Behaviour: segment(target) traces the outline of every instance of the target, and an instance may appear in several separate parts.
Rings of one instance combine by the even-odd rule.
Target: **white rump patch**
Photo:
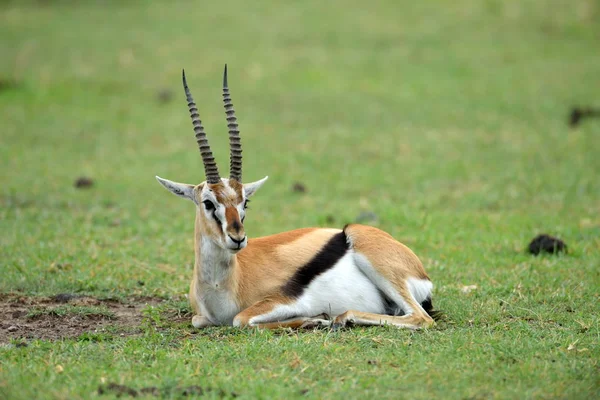
[[[418,303],[422,303],[424,301],[428,298],[431,298],[431,294],[433,287],[432,281],[426,279],[408,278],[407,281],[410,292]]]
[[[359,253],[355,253],[355,262],[363,273],[383,292],[385,296],[398,306],[402,311],[406,315],[412,314],[413,310],[392,284],[379,273],[365,256]],[[408,278],[407,283],[408,289],[415,300],[420,304],[426,299],[431,296],[432,285],[431,281],[413,278]]]

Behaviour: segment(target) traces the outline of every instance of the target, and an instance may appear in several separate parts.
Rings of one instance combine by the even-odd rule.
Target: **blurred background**
[[[442,288],[462,279],[469,283],[492,276],[499,282],[513,273],[498,266],[519,264],[528,239],[544,230],[569,238],[581,265],[590,265],[586,255],[599,250],[600,120],[588,118],[571,127],[568,119],[574,108],[600,108],[600,5],[594,0],[454,1],[411,2],[317,1],[290,2],[38,1],[0,1],[0,156],[2,160],[0,202],[3,275],[0,291],[54,292],[58,290],[165,294],[185,292],[193,259],[193,204],[173,197],[156,183],[154,176],[196,184],[205,179],[181,86],[181,71],[184,67],[222,175],[229,165],[226,123],[221,98],[222,65],[228,63],[230,88],[240,124],[244,153],[244,178],[250,182],[269,174],[270,179],[253,200],[245,227],[252,238],[304,226],[340,226],[356,220],[381,227],[416,250]]]

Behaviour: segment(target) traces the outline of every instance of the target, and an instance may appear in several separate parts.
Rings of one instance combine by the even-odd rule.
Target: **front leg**
[[[189,297],[190,305],[192,309],[194,314],[191,321],[194,328],[200,329],[211,326],[216,326],[209,319],[201,314],[201,308],[198,302],[198,296],[196,275],[194,270],[194,278],[190,285]]]
[[[194,328],[198,328],[199,329],[211,326],[215,326],[215,324],[210,321],[207,317],[200,315],[194,315],[192,318],[192,324]]]
[[[308,317],[298,316],[298,312],[293,300],[282,296],[277,296],[257,302],[236,315],[233,321],[233,325],[237,327],[254,327],[262,329],[293,328],[291,329],[307,328],[326,327],[331,325],[331,321],[328,316],[322,315],[314,317]]]

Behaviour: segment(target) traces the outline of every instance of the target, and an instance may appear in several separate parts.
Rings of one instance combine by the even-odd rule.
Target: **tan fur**
[[[243,201],[243,197],[242,193],[243,187],[239,182],[229,179],[229,187],[234,190],[226,190],[226,186],[221,182],[214,184],[209,184],[209,188],[214,192],[216,198],[219,203],[225,206],[235,206]]]
[[[242,308],[248,307],[271,293],[275,293],[289,280],[296,270],[308,262],[331,237],[340,230],[327,229],[305,228],[250,240],[246,248],[237,254],[237,262],[240,267],[237,279],[239,303]]]
[[[379,273],[397,287],[402,287],[407,278],[412,277],[422,279],[429,279],[418,257],[408,247],[394,239],[391,235],[379,229],[364,225],[352,224],[345,227],[345,232],[355,250],[365,255],[370,262]]]
[[[233,238],[237,240],[242,240],[246,236],[238,211],[235,207],[230,206],[225,209],[225,214],[227,225],[227,234]]]

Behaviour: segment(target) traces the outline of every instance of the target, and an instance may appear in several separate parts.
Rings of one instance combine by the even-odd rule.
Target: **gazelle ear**
[[[165,179],[156,176],[157,181],[162,185],[168,190],[179,197],[186,198],[195,202],[196,204],[196,199],[194,195],[194,190],[193,192],[194,187],[193,185],[175,182]]]
[[[266,177],[258,181],[252,182],[253,183],[248,183],[243,185],[246,198],[248,198],[252,196],[264,183],[268,179],[268,175]]]

